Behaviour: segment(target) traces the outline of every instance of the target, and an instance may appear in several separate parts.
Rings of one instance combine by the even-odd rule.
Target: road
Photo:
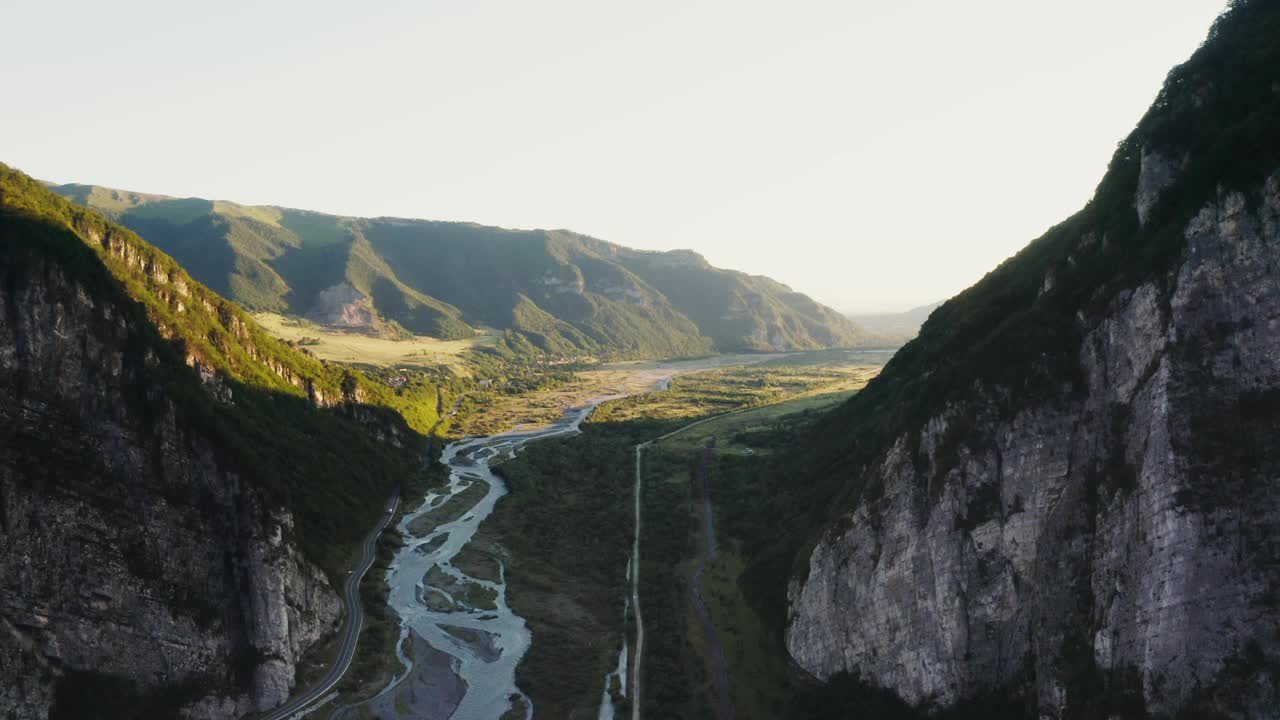
[[[330,692],[344,676],[352,661],[357,645],[363,622],[363,609],[360,601],[359,590],[362,579],[374,560],[377,540],[395,514],[399,499],[398,493],[390,498],[386,510],[375,527],[364,540],[361,560],[357,566],[347,577],[343,598],[346,611],[346,618],[339,647],[333,663],[328,672],[321,679],[306,690],[281,706],[261,716],[258,720],[282,720],[293,717]]]
[[[641,520],[642,452],[651,442],[635,445],[636,456],[634,502],[634,537],[633,542],[631,582],[632,606],[634,613],[636,628],[636,640],[634,661],[631,665],[631,677],[628,685],[632,711],[632,720],[640,720],[641,694],[640,682],[643,653],[644,633],[639,594]]]
[[[458,395],[449,411],[445,412],[441,403],[438,399],[438,418],[426,435],[430,438],[434,437],[437,428],[447,419],[456,416],[461,404],[466,397],[472,393],[465,392]]]

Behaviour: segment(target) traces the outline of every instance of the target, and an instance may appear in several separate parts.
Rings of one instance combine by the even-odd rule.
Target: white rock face
[[[1110,693],[1132,692],[1158,717],[1189,706],[1219,710],[1233,717],[1280,717],[1280,696],[1266,677],[1280,677],[1280,566],[1280,446],[1250,414],[1250,401],[1280,387],[1280,182],[1273,176],[1252,206],[1239,194],[1222,195],[1188,224],[1184,259],[1168,280],[1121,293],[1102,316],[1086,319],[1078,359],[1085,391],[1026,407],[1011,418],[1001,418],[997,404],[1009,391],[975,386],[964,404],[950,407],[918,432],[922,465],[911,455],[909,437],[902,437],[870,470],[884,493],[857,508],[838,531],[830,531],[809,557],[807,577],[792,584],[786,644],[795,661],[822,680],[847,672],[896,692],[912,704],[948,705],[987,692],[1025,691],[1045,718],[1060,718],[1084,702],[1079,673],[1093,673]],[[984,438],[965,432],[957,450],[942,450],[947,427],[959,417],[992,431]]]
[[[310,317],[318,323],[333,327],[368,330],[374,329],[377,323],[377,316],[373,309],[372,300],[345,281],[325,289],[317,294],[309,313]]]

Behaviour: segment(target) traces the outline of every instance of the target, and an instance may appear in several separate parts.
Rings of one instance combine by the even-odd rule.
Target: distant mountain
[[[998,718],[1277,718],[1280,704],[1280,253],[1280,4],[1272,0],[1234,0],[1194,56],[1171,72],[1155,103],[1117,150],[1090,203],[939,308],[866,388],[822,422],[796,458],[812,458],[810,470],[787,477],[797,487],[842,477],[827,530],[799,552],[797,572],[787,590],[787,649],[798,664],[819,679],[862,683],[938,716]]]
[[[849,318],[870,333],[892,343],[904,343],[915,337],[924,323],[932,312],[942,305],[942,301],[921,306],[900,313],[856,314],[848,314]]]
[[[642,252],[563,230],[516,231],[473,224],[387,218],[365,219],[272,207],[142,194],[87,185],[59,185],[51,190],[129,227],[179,261],[197,279],[248,308],[304,316],[330,326],[379,331],[395,323],[415,333],[450,338],[470,337],[480,326],[504,331],[504,347],[521,352],[626,356],[681,356],[717,351],[794,350],[860,345],[869,335],[849,319],[772,279],[713,267],[695,252]]]

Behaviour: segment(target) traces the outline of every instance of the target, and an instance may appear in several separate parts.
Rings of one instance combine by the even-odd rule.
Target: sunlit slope
[[[250,309],[306,317],[324,324],[386,334],[402,329],[452,340],[470,338],[479,327],[501,330],[500,349],[522,353],[630,357],[688,356],[718,351],[811,349],[864,344],[868,337],[857,325],[808,297],[768,278],[719,269],[691,252],[641,252],[566,231],[518,231],[471,224],[385,218],[363,219],[271,207],[247,207],[225,202],[155,196],[81,185],[54,186],[53,191],[109,215],[175,257],[198,279]]]

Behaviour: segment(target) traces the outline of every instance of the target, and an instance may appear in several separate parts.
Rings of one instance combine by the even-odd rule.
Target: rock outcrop
[[[348,283],[343,282],[318,292],[309,316],[317,322],[327,326],[364,331],[376,331],[379,320],[372,306],[371,300]]]
[[[38,262],[21,273],[7,273],[0,288],[0,445],[0,664],[0,705],[11,719],[45,718],[61,693],[74,693],[78,673],[126,677],[141,695],[175,689],[188,717],[224,718],[273,707],[287,698],[299,656],[335,626],[341,612],[340,599],[322,572],[299,552],[293,541],[291,515],[269,504],[225,465],[217,442],[192,426],[182,406],[158,380],[156,358],[138,343],[127,314],[54,262]]]

